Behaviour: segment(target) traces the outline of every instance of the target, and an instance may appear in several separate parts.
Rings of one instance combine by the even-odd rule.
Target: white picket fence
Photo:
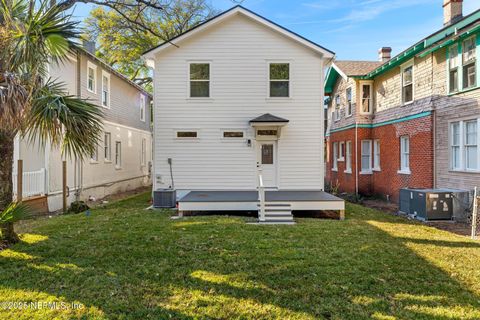
[[[22,193],[23,198],[45,195],[45,188],[46,170],[43,168],[38,171],[30,172],[24,172],[23,175],[23,195]],[[17,191],[17,173],[13,173],[13,186],[14,184],[13,191],[16,196]]]

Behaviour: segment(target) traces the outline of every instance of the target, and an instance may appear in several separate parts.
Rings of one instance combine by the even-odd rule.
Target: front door
[[[257,141],[257,163],[262,169],[262,175],[265,187],[270,188],[277,188],[277,150],[276,141]]]

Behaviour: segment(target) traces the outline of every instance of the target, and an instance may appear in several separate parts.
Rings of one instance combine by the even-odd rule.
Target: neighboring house
[[[150,185],[152,142],[150,110],[151,96],[140,87],[96,57],[87,50],[79,49],[75,55],[71,55],[65,62],[59,65],[50,65],[49,73],[51,78],[64,83],[69,94],[88,99],[102,109],[105,115],[104,126],[97,152],[82,162],[76,159],[62,158],[60,151],[48,144],[44,147],[17,138],[15,145],[15,157],[14,172],[16,173],[17,159],[23,159],[23,196],[40,205],[42,210],[55,211],[62,208],[62,161],[67,160],[67,186],[69,190],[68,202],[92,198],[99,199],[112,194]]]
[[[328,74],[324,90],[329,97],[327,141],[327,183],[339,187],[340,191],[371,195],[376,194],[397,201],[400,188],[451,188],[471,190],[480,183],[480,124],[479,91],[480,77],[478,67],[480,36],[480,10],[466,17],[462,17],[462,1],[444,0],[445,27],[390,59],[390,48],[381,48],[380,53],[380,62],[335,62]]]
[[[334,209],[323,201],[330,195],[321,192],[324,188],[324,149],[323,96],[324,68],[329,65],[334,55],[331,51],[303,38],[240,6],[236,6],[193,29],[147,52],[145,57],[154,70],[154,133],[155,141],[154,172],[154,189],[175,187],[178,193],[180,210],[257,210],[258,196],[256,190],[258,186],[257,165],[261,168],[264,186],[272,192],[266,194],[268,200],[276,196],[293,210],[304,209]],[[300,191],[318,191],[309,204],[303,201],[303,206],[292,202],[302,196]],[[343,208],[343,202],[329,197],[337,202],[337,210]]]

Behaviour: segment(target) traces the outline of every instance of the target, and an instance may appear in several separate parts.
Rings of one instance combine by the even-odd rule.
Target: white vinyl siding
[[[450,137],[449,141],[450,149],[450,166],[451,170],[462,171],[473,171],[477,172],[480,171],[480,150],[478,143],[480,140],[480,119],[471,119],[473,120],[468,120],[453,122],[450,123]]]
[[[409,136],[404,136],[400,137],[400,168],[399,173],[408,174],[410,173],[410,145]]]
[[[361,173],[371,173],[372,169],[372,141],[370,140],[362,140],[361,143]]]
[[[346,145],[345,155],[346,153],[345,162],[345,172],[347,173],[351,173],[352,168],[351,163],[352,159],[351,154],[351,141],[347,141],[345,147]]]
[[[176,189],[183,190],[224,190],[253,190],[257,187],[256,170],[256,151],[255,130],[249,129],[244,138],[245,143],[224,143],[229,140],[220,138],[221,130],[245,128],[250,120],[267,112],[290,121],[281,131],[281,137],[278,141],[278,187],[286,189],[320,189],[324,187],[323,109],[318,107],[323,105],[323,60],[318,54],[239,14],[186,40],[178,49],[159,52],[156,56],[154,88],[155,110],[154,114],[155,156],[154,173],[162,176],[162,184],[155,182],[155,187],[166,187],[170,184],[168,158],[173,158]],[[211,61],[212,99],[186,99],[189,94],[186,61]],[[269,63],[290,61],[290,98],[269,98]],[[176,139],[173,131],[193,128],[199,132],[199,139]],[[252,145],[246,144],[249,138]]]
[[[337,169],[338,171],[338,142],[334,142],[333,145],[333,163],[332,170],[336,171]]]
[[[380,140],[374,140],[373,149],[373,170],[379,171],[381,170],[380,163]]]

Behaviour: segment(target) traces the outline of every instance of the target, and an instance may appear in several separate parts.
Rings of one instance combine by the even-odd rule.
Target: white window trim
[[[360,170],[361,168],[360,174],[362,175],[366,175],[373,174],[372,166],[373,156],[372,158],[373,146],[373,141],[369,139],[365,139],[367,140],[361,140],[360,145],[361,149],[360,160]],[[369,168],[363,168],[362,165],[362,159],[364,155],[363,148],[363,142],[366,142],[364,141],[368,141],[370,145],[369,164]]]
[[[465,134],[465,123],[471,121],[475,120],[475,118],[466,118],[450,121],[449,121],[448,125],[449,143],[449,152],[448,150],[449,158],[449,170],[453,172],[478,173],[480,173],[480,118],[477,118],[477,159],[478,163],[477,165],[478,169],[466,169],[466,163]],[[460,145],[460,158],[459,160],[460,164],[460,168],[453,168],[453,162],[452,157],[453,155],[451,150],[453,137],[453,133],[451,128],[452,124],[457,122],[459,123],[460,139],[459,143]]]
[[[396,172],[399,174],[404,174],[408,175],[411,174],[410,165],[410,137],[407,135],[403,135],[405,136],[400,136],[400,169]],[[403,144],[402,142],[403,138],[407,138],[408,140],[408,147],[409,145],[408,152],[408,163],[409,163],[408,167],[403,167],[402,159],[403,157],[404,152],[405,153],[403,149]]]
[[[292,99],[292,88],[293,90],[292,83],[292,77],[293,71],[292,73],[293,68],[292,67],[293,65],[291,60],[267,60],[266,67],[267,90],[267,100],[287,100]],[[288,81],[289,83],[289,87],[288,96],[286,97],[271,97],[270,94],[270,64],[288,64],[289,66],[289,77]],[[271,80],[274,81],[287,81],[285,80]]]
[[[188,60],[187,63],[187,100],[205,100],[203,101],[213,100],[213,64],[211,60]],[[208,64],[209,66],[209,96],[207,97],[191,97],[191,83],[190,66],[193,64]],[[208,81],[206,80],[192,80],[195,81]]]
[[[345,161],[345,143],[346,142],[343,141],[339,142],[338,155],[338,161],[343,162]]]
[[[175,129],[174,132],[174,139],[180,141],[196,141],[200,140],[200,130],[198,129]],[[197,133],[197,137],[178,137],[178,132],[195,132]]]
[[[374,106],[373,87],[373,81],[369,80],[365,80],[363,81],[359,81],[360,91],[360,93],[357,98],[357,105],[359,110],[359,114],[364,115],[372,115],[373,113]],[[363,85],[369,85],[370,87],[370,108],[369,112],[363,112],[362,110],[363,90]]]
[[[350,174],[352,173],[351,160],[352,160],[351,153],[351,141],[346,141],[345,146],[345,168],[344,173],[348,173]]]
[[[412,59],[407,62],[401,65],[400,75],[401,75],[400,79],[401,83],[401,105],[405,106],[411,104],[415,101],[415,71],[414,60]],[[408,67],[412,67],[412,100],[408,102],[406,102],[402,99],[404,99],[403,90],[404,86],[403,79],[403,73],[405,69],[410,68]]]
[[[102,107],[109,109],[110,109],[111,105],[111,80],[110,73],[106,72],[107,71],[102,70],[102,79],[101,96],[100,98]],[[104,105],[103,102],[103,89],[104,85],[103,81],[105,76],[108,80],[108,98],[107,105]]]
[[[375,139],[374,141],[373,139],[373,166],[372,171],[381,171],[381,156],[380,151],[381,153],[380,141],[379,139]],[[377,152],[378,150],[378,166],[375,165]]]
[[[347,118],[352,116],[353,114],[353,90],[351,86],[349,87],[347,87],[345,91],[345,97],[346,101],[345,110],[345,117]],[[348,97],[348,93],[347,95],[348,90],[350,90],[350,94],[351,98],[350,103],[350,114],[348,111],[349,105],[348,107],[349,102]]]
[[[246,139],[246,130],[242,129],[221,129],[220,132],[220,139],[227,142],[234,141],[239,142],[237,141],[242,141]],[[241,132],[243,133],[243,137],[224,137],[224,133],[226,132]]]
[[[333,142],[332,145],[332,156],[333,162],[332,167],[332,171],[338,171],[338,142]]]
[[[454,44],[448,47],[447,52],[448,53],[447,60],[447,84],[448,94],[455,94],[462,90],[461,89],[460,84],[461,84],[460,77],[461,73],[460,70],[462,66],[461,67],[460,57],[458,52],[459,48],[459,43],[454,43]],[[457,49],[456,50],[457,76],[457,89],[453,92],[450,86],[450,81],[451,79],[450,74],[452,70],[451,65],[451,57],[450,50],[453,48]]]
[[[146,109],[147,111],[146,104],[146,97],[141,92],[140,97],[140,121],[145,122],[146,122]],[[142,116],[143,113],[143,118]]]
[[[341,111],[340,110],[341,104],[340,99],[341,99],[339,94],[336,94],[334,100],[334,121],[336,122],[340,121],[341,117],[340,115]],[[337,102],[337,97],[338,99],[338,105]]]
[[[86,76],[87,84],[87,91],[96,94],[97,90],[97,65],[96,65],[89,61],[87,61],[87,72]],[[94,90],[90,90],[89,85],[88,87],[89,75],[89,70],[90,68],[94,70],[93,89]]]
[[[461,91],[463,91],[462,92],[471,90],[477,88],[479,84],[478,81],[479,76],[478,73],[478,62],[479,52],[477,44],[477,40],[476,35],[472,35],[472,36],[462,40],[461,43],[461,47],[460,45],[461,50],[459,60],[459,68],[461,69],[461,73],[459,73],[460,78],[461,82],[460,80],[458,84],[460,89],[456,92]],[[476,77],[474,86],[466,87],[465,89],[463,78],[464,80],[464,66],[466,65],[463,58],[464,56],[464,44],[467,40],[471,40],[469,39],[473,39],[476,46],[475,59],[475,75]]]

